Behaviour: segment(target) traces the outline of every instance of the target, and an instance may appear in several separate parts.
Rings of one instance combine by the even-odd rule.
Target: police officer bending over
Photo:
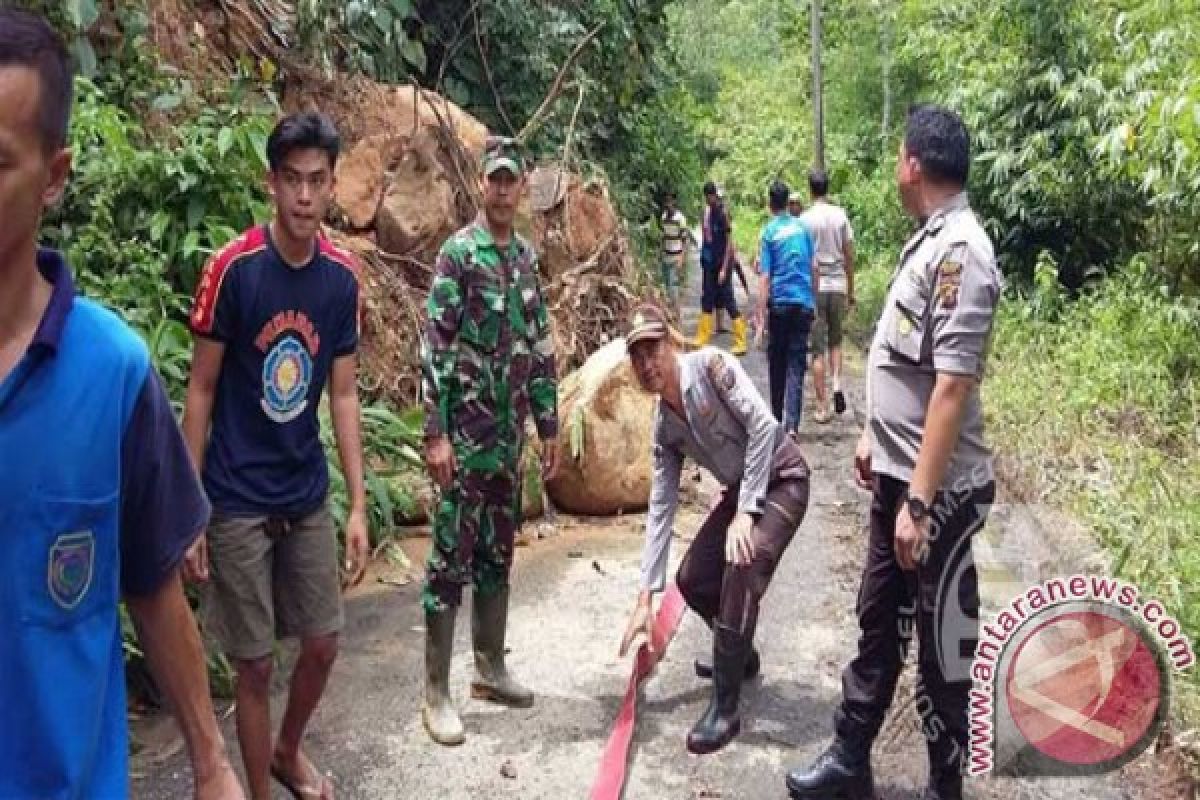
[[[896,170],[903,206],[921,225],[902,252],[869,353],[867,385],[868,420],[855,454],[856,481],[872,491],[869,544],[857,609],[861,633],[857,655],[843,672],[843,699],[835,715],[835,740],[808,770],[794,770],[785,780],[793,798],[868,798],[874,796],[869,752],[893,697],[904,656],[898,626],[905,609],[915,608],[920,680],[917,685],[932,711],[921,718],[932,768],[926,800],[949,800],[962,797],[961,765],[968,738],[967,713],[970,662],[978,636],[978,585],[971,552],[971,535],[982,527],[995,492],[991,455],[984,441],[979,387],[1001,283],[991,242],[969,206],[965,190],[969,160],[968,134],[959,116],[942,108],[922,106],[910,110]]]
[[[761,600],[778,563],[804,517],[809,495],[809,469],[795,442],[786,435],[737,359],[711,347],[683,354],[682,337],[667,326],[663,312],[653,304],[636,308],[626,342],[640,387],[660,397],[654,428],[654,469],[639,597],[620,648],[623,656],[639,632],[651,642],[652,596],[663,588],[684,455],[711,472],[725,486],[719,503],[709,514],[681,563],[676,582],[685,601],[714,631],[714,665],[696,665],[698,675],[713,678],[714,689],[709,707],[687,736],[687,750],[699,754],[714,752],[729,743],[740,731],[738,708],[742,681],[759,673],[759,658],[752,645]],[[742,526],[734,522],[739,513],[749,515]]]

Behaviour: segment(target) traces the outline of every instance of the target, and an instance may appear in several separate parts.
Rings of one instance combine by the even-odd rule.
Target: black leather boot
[[[872,800],[874,796],[873,777],[870,764],[870,743],[851,743],[836,737],[834,741],[807,769],[795,769],[786,776],[787,789],[793,799],[812,798],[821,798],[825,800]]]
[[[748,640],[734,630],[717,624],[714,637],[714,670],[712,699],[705,713],[688,734],[687,749],[694,754],[708,754],[724,748],[740,731],[740,718],[738,714],[741,687],[750,645]]]

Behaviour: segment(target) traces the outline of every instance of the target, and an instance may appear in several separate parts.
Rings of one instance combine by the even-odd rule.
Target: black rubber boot
[[[760,655],[750,642],[750,652],[747,658],[744,673],[744,680],[750,680],[757,676],[761,669]],[[697,676],[702,679],[711,679],[713,675],[713,668],[711,663],[697,658],[694,662],[694,670]],[[715,619],[704,616],[703,620],[708,628],[715,633]]]
[[[712,699],[705,713],[688,734],[687,749],[693,754],[706,754],[719,751],[740,733],[740,719],[738,711],[742,681],[750,648],[750,642],[736,631],[717,624],[714,637],[714,670]]]
[[[745,667],[743,673],[743,680],[751,680],[759,675],[761,668],[761,663],[758,651],[752,646],[749,655],[746,660]],[[694,662],[694,669],[697,676],[703,679],[711,679],[713,675],[713,669],[711,664],[697,658]]]
[[[806,769],[795,769],[786,776],[786,785],[791,797],[795,799],[852,800],[872,800],[874,793],[873,777],[870,764],[870,743],[852,744],[838,738]]]

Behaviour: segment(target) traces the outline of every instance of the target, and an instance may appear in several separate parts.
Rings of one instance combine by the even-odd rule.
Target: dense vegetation
[[[1085,523],[1109,552],[1115,571],[1165,599],[1194,639],[1200,635],[1200,505],[1194,488],[1200,478],[1200,303],[1200,48],[1200,4],[1193,1],[1099,2],[1011,0],[982,4],[958,0],[937,3],[825,0],[825,87],[827,158],[837,196],[850,209],[864,262],[855,325],[865,337],[878,315],[898,250],[912,228],[899,212],[892,169],[906,106],[917,101],[941,101],[961,111],[972,130],[975,155],[970,191],[996,246],[1009,286],[998,320],[985,396],[992,439],[1017,495],[1061,506]],[[712,171],[734,204],[739,246],[749,251],[764,213],[766,184],[776,174],[798,188],[813,157],[807,4],[779,4],[756,0],[697,0],[672,7],[672,42],[694,101],[693,118],[715,157]],[[1193,674],[1183,694],[1190,714],[1196,714],[1198,678]]]
[[[910,230],[894,194],[893,163],[907,104],[934,99],[961,110],[974,134],[973,199],[996,242],[1009,286],[997,326],[986,398],[993,439],[1015,484],[1078,515],[1110,551],[1117,571],[1165,599],[1194,638],[1200,636],[1200,500],[1200,432],[1200,236],[1200,0],[999,0],[987,4],[967,0],[824,0],[827,159],[837,197],[851,210],[863,259],[857,325],[865,332],[876,317],[897,251]],[[584,41],[559,95],[547,105],[528,142],[539,158],[563,154],[608,176],[625,217],[644,247],[653,246],[655,201],[663,190],[675,188],[692,218],[699,207],[698,185],[711,174],[726,188],[741,249],[752,249],[770,179],[780,176],[799,188],[811,159],[812,135],[808,4],[744,0],[653,0],[442,2],[435,0],[314,0],[297,4],[299,17],[278,23],[277,38],[294,44],[281,63],[244,69],[244,79],[219,86],[163,67],[148,45],[146,0],[26,0],[49,14],[71,39],[85,74],[72,135],[77,167],[68,201],[51,220],[48,240],[68,248],[85,288],[121,309],[146,337],[178,400],[190,351],[183,316],[197,270],[212,249],[267,211],[261,180],[263,140],[275,114],[274,73],[302,63],[439,88],[498,131],[520,133],[541,106],[557,73]],[[378,406],[368,411],[373,534],[384,535],[393,510],[410,499],[393,478],[397,462],[412,461],[415,420]],[[116,25],[120,38],[100,34]]]

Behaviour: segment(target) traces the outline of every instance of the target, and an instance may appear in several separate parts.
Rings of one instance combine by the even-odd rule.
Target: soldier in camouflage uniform
[[[422,599],[426,615],[426,697],[422,718],[432,738],[443,745],[463,742],[463,726],[447,692],[456,611],[466,584],[474,583],[472,628],[476,673],[472,695],[519,708],[533,704],[533,695],[508,675],[503,656],[514,538],[521,521],[521,482],[519,473],[527,417],[532,413],[543,448],[543,479],[551,479],[557,467],[557,392],[553,347],[546,307],[538,284],[536,254],[530,244],[513,231],[512,220],[526,181],[521,159],[512,140],[490,138],[484,151],[482,190],[485,207],[476,220],[446,241],[439,254],[428,301],[422,360],[427,467],[442,493],[433,520],[433,542]]]

